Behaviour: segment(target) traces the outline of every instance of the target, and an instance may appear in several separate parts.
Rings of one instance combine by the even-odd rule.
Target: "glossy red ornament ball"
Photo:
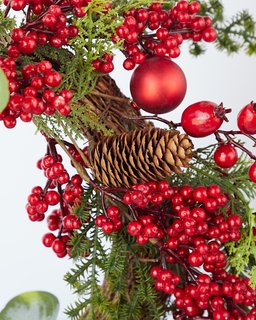
[[[155,114],[160,114],[168,112],[176,108],[182,101],[186,92],[186,78],[181,68],[175,63],[167,58],[157,57],[147,59],[135,69],[130,82],[130,90],[133,99],[138,106],[145,111]]]
[[[233,166],[234,166],[238,159],[238,154],[236,150],[230,143],[220,145],[215,151],[214,154],[214,160],[217,165],[223,168],[230,168]]]
[[[256,104],[252,102],[251,103],[247,105],[240,111],[238,115],[237,122],[239,128],[243,133],[248,134],[256,134]]]

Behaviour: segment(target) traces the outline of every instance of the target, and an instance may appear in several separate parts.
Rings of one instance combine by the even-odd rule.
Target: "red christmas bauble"
[[[181,68],[175,63],[167,58],[157,57],[147,59],[135,69],[130,82],[130,89],[133,100],[142,110],[155,114],[160,114],[168,112],[176,108],[180,104],[184,97],[186,92],[186,78]]]

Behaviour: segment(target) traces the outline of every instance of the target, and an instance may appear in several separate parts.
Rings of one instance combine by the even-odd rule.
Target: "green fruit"
[[[19,295],[10,300],[0,314],[0,320],[56,320],[58,315],[59,307],[59,303],[57,298],[53,295],[47,292],[41,291],[37,291],[33,292],[27,292]]]
[[[6,107],[8,103],[10,95],[8,84],[9,86],[9,84],[8,80],[5,74],[1,68],[0,69],[0,112],[2,112]]]

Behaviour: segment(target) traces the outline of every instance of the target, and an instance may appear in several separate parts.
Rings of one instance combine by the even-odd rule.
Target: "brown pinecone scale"
[[[145,129],[138,129],[118,135],[107,137],[96,143],[90,151],[90,162],[96,179],[103,184],[107,186],[120,187],[128,187],[134,184],[150,181],[157,181],[166,178],[174,173],[181,173],[181,167],[187,167],[192,157],[192,143],[186,134],[181,134],[175,130],[166,130],[158,128],[147,128]]]

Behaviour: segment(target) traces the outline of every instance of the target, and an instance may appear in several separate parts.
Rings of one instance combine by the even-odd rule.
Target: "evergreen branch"
[[[12,18],[6,17],[4,11],[1,10],[2,2],[1,0],[0,3],[0,53],[1,55],[5,53],[7,47],[11,40],[10,34],[12,29],[15,27],[16,22],[14,18]]]

